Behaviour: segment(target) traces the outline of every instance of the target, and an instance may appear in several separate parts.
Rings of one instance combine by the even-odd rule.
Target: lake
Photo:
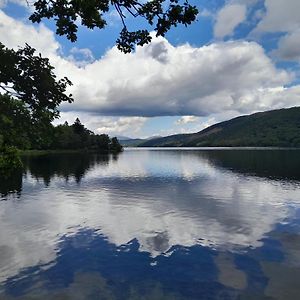
[[[127,149],[119,155],[93,155],[83,154],[31,156],[23,158],[26,171],[16,175],[9,180],[1,179],[0,188],[0,299],[146,299],[296,299],[300,299],[300,150],[248,149]]]

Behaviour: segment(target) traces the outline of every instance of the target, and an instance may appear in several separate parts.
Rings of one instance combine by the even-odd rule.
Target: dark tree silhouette
[[[58,80],[53,72],[54,68],[50,64],[48,58],[43,58],[40,54],[35,56],[35,49],[26,44],[26,46],[16,51],[5,47],[1,42],[0,45],[0,91],[7,93],[23,102],[28,109],[33,119],[40,120],[51,121],[59,116],[58,107],[62,102],[73,102],[72,95],[66,95],[66,88],[72,84],[66,77]]]
[[[144,19],[156,32],[156,36],[164,36],[172,27],[176,27],[178,24],[189,25],[195,20],[199,10],[194,6],[189,4],[188,0],[150,0],[146,1],[136,0],[39,0],[34,3],[35,10],[30,17],[31,21],[40,23],[43,18],[54,19],[56,22],[56,33],[59,35],[66,35],[68,39],[73,42],[77,40],[78,20],[86,27],[91,29],[96,28],[103,29],[107,24],[105,18],[105,14],[114,9],[117,11],[123,24],[123,28],[120,33],[120,35],[116,42],[118,48],[125,53],[131,52],[134,48],[135,44],[143,46],[151,41],[151,37],[147,28],[143,28],[133,31],[129,31],[126,24],[126,18],[129,17]]]

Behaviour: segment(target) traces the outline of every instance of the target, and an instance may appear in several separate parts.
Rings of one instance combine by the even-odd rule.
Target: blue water
[[[25,171],[9,179],[0,178],[0,299],[213,299],[300,299],[300,150],[212,149],[208,150],[174,149],[130,149],[117,156],[86,155],[54,155],[31,157],[24,157]]]

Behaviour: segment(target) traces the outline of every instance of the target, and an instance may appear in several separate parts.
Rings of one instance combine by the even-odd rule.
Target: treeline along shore
[[[66,121],[63,125],[54,126],[46,116],[40,115],[39,118],[34,118],[23,102],[6,95],[0,95],[0,170],[2,174],[21,166],[20,153],[34,153],[59,152],[76,152],[85,151],[101,153],[117,153],[122,151],[122,147],[116,137],[111,138],[105,134],[95,134],[84,126],[78,118],[70,126]]]

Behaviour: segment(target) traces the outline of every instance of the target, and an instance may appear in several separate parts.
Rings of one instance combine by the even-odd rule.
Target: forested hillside
[[[193,146],[201,147],[210,146],[258,146],[265,147],[269,146],[280,147],[300,147],[300,107],[292,107],[294,108],[276,110],[257,113],[250,115],[238,117],[230,120],[213,125],[197,133],[191,134],[184,134],[176,135],[150,140],[139,145],[143,147],[154,147],[159,146],[163,147],[184,146],[188,147]]]

